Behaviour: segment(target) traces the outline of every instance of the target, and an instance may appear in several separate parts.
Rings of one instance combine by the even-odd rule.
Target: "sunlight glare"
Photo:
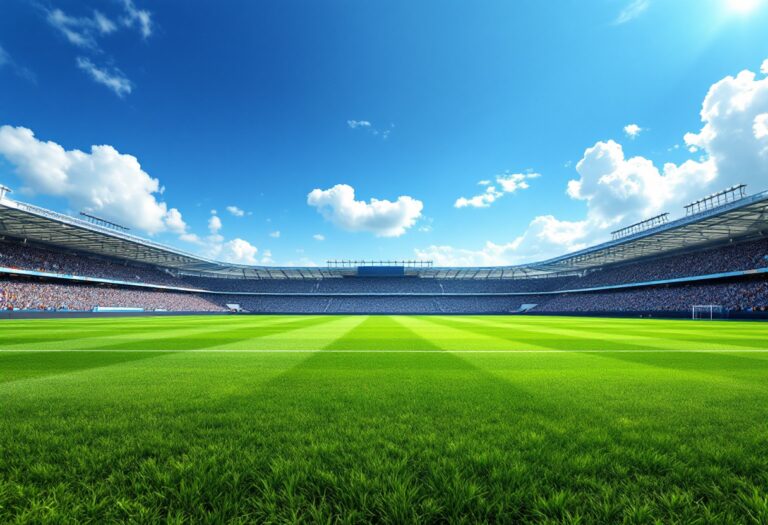
[[[731,11],[735,11],[741,13],[747,13],[751,12],[757,8],[760,4],[762,0],[726,0],[728,7]]]

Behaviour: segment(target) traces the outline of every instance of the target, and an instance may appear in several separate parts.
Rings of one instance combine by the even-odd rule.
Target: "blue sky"
[[[209,257],[249,263],[322,264],[329,258],[429,258],[440,264],[509,264],[551,256],[604,239],[612,230],[660,211],[677,212],[685,200],[743,180],[754,191],[768,189],[768,139],[761,131],[768,122],[768,83],[760,69],[768,55],[768,2],[760,0],[564,0],[556,2],[240,1],[223,2],[4,0],[0,8],[0,161],[0,182],[13,188],[15,198],[74,213],[83,209],[132,227],[133,231]],[[739,110],[727,120],[711,110],[727,103]],[[750,93],[750,103],[739,105],[739,93]],[[747,69],[752,78],[736,76]]]

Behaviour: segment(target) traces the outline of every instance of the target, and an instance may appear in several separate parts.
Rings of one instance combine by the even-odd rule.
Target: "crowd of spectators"
[[[380,313],[395,314],[471,313],[488,314],[511,313],[518,310],[523,302],[516,297],[450,296],[429,296],[331,297],[319,295],[290,297],[282,296],[224,296],[223,303],[239,304],[245,311],[253,313],[283,313],[314,314],[323,313],[346,314]]]
[[[0,310],[89,311],[96,307],[142,308],[146,310],[195,311],[204,312],[222,311],[226,309],[217,301],[211,301],[210,298],[193,294],[85,284],[61,284],[13,278],[0,281]]]
[[[9,268],[61,274],[82,276],[106,279],[174,286],[180,286],[179,279],[159,269],[123,264],[101,258],[91,257],[84,254],[71,254],[18,243],[0,242],[0,266]]]
[[[573,283],[569,283],[567,288],[584,288],[671,279],[690,276],[704,275],[768,267],[768,238],[760,240],[726,246],[709,250],[641,261],[634,263],[610,267],[592,272]]]
[[[669,312],[683,312],[690,311],[693,305],[721,305],[725,310],[739,312],[764,311],[768,310],[768,280],[748,280],[739,282],[650,287],[619,291],[563,294],[550,297],[540,303],[533,311],[538,312]]]
[[[618,312],[685,311],[695,304],[716,304],[734,312],[768,309],[768,281],[756,279],[671,286],[659,286],[597,293],[541,294],[536,293],[633,283],[768,267],[768,238],[709,250],[608,267],[583,276],[522,279],[441,279],[414,277],[343,277],[320,279],[233,279],[202,277],[177,277],[160,269],[131,265],[94,257],[53,251],[20,243],[0,242],[0,266],[55,273],[161,285],[199,288],[224,292],[220,294],[197,294],[135,288],[0,277],[0,309],[71,310],[90,310],[96,307],[126,307],[175,311],[223,311],[227,304],[240,304],[244,311],[282,313],[503,313],[518,311],[522,304],[536,304],[535,312]],[[275,294],[263,296],[231,295],[226,292],[245,292]],[[389,294],[381,296],[334,296],[330,294]],[[495,293],[517,293],[530,295],[486,296]],[[283,294],[308,294],[300,297]]]
[[[442,279],[415,276],[397,277],[359,277],[355,276],[318,279],[242,279],[199,277],[185,276],[179,286],[227,292],[285,293],[321,294],[338,293],[384,293],[397,294],[420,293],[436,294],[453,293],[522,293],[546,291],[554,291],[574,284],[578,278],[572,277],[555,277],[524,279]]]

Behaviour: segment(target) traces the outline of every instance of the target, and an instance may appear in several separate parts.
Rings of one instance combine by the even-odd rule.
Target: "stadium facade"
[[[240,310],[257,313],[526,313],[690,315],[693,305],[714,305],[730,314],[764,312],[768,304],[768,191],[749,196],[740,185],[687,205],[685,216],[669,222],[668,213],[616,231],[610,241],[544,261],[512,266],[478,267],[435,267],[424,261],[387,262],[329,261],[326,267],[287,267],[238,265],[212,260],[133,235],[116,225],[91,217],[77,218],[11,199],[6,192],[0,192],[0,307],[5,311],[170,311],[179,312]]]

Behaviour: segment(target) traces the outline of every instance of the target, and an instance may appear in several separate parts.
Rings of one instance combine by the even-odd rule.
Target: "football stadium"
[[[749,196],[743,183],[687,204],[683,217],[670,221],[667,213],[613,231],[611,241],[541,262],[509,267],[435,267],[431,261],[372,261],[332,260],[324,267],[245,266],[209,260],[128,234],[116,225],[94,218],[79,219],[8,198],[7,193],[0,201],[0,233],[3,237],[1,267],[3,289],[0,302],[4,317],[46,317],[46,313],[186,313],[331,314],[599,315],[632,317],[768,319],[768,191]]]
[[[1,0],[0,5],[0,525],[149,524],[571,524],[768,525],[768,22],[768,0],[443,1],[249,0],[162,2],[147,0]]]
[[[533,264],[505,267],[435,267],[428,261],[329,261],[325,268],[232,265],[209,260],[131,235],[112,224],[68,216],[5,197],[0,200],[2,341],[3,424],[0,428],[0,516],[4,521],[343,522],[674,522],[763,523],[768,516],[765,408],[768,404],[766,347],[768,306],[768,192],[749,195],[741,184],[692,203],[677,221],[661,216],[617,230],[609,242]]]

